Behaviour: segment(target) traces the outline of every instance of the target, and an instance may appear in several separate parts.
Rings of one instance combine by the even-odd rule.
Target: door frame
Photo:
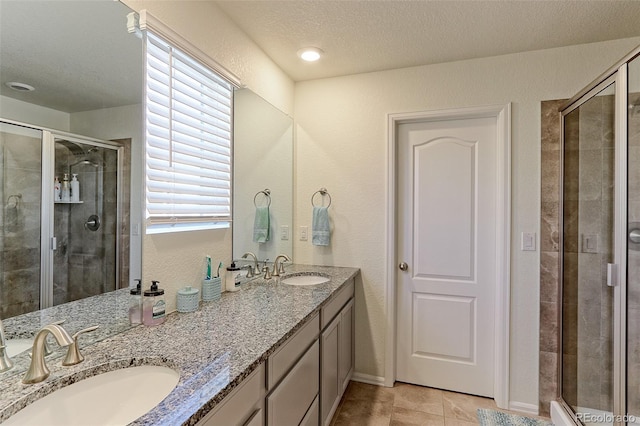
[[[496,153],[497,157],[496,242],[496,266],[495,317],[494,398],[499,408],[509,408],[509,398],[510,268],[511,182],[511,103],[506,104],[404,113],[393,113],[388,115],[387,185],[385,199],[387,208],[386,215],[386,276],[387,280],[386,295],[385,371],[384,386],[392,387],[396,379],[397,275],[397,250],[396,245],[397,211],[397,160],[398,126],[407,123],[454,120],[474,118],[496,118],[497,146]]]

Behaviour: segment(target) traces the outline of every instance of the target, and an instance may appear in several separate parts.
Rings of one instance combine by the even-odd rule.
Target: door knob
[[[399,269],[403,271],[407,271],[408,269],[408,264],[405,262],[401,262],[398,267],[399,267]]]

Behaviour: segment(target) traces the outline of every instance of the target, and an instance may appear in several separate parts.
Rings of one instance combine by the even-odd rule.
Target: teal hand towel
[[[312,244],[319,246],[328,246],[330,242],[330,224],[329,220],[328,207],[317,207],[313,206],[312,231]]]
[[[269,240],[270,220],[269,207],[256,207],[254,223],[253,240],[254,242],[263,243],[267,242]]]

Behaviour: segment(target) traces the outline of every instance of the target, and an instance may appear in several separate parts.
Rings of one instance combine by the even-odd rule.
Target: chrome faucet
[[[256,256],[254,253],[250,252],[247,252],[242,255],[243,260],[244,259],[245,259],[249,256],[251,256],[253,258],[254,264],[254,270],[252,276],[254,275],[258,275],[262,272],[261,271],[258,265],[258,261]]]
[[[0,318],[0,373],[9,370],[13,367],[13,363],[11,359],[7,353],[7,348],[6,337],[3,325]]]
[[[54,324],[50,324],[45,326],[36,334],[33,345],[31,362],[28,370],[22,380],[23,384],[31,384],[43,381],[49,376],[50,372],[45,361],[45,343],[47,335],[51,333],[54,337],[60,346],[67,346],[72,344],[74,340],[60,325]]]
[[[285,272],[283,262],[285,261],[289,261],[290,263],[291,259],[285,254],[281,254],[276,257],[276,258],[274,262],[273,271],[271,275],[274,276],[279,276]],[[279,262],[280,258],[282,261]]]

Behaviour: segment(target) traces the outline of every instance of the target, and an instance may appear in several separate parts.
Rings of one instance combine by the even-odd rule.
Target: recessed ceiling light
[[[309,62],[313,62],[319,60],[321,56],[324,52],[320,49],[315,47],[305,47],[307,48],[300,49],[297,53],[299,57],[305,61]]]
[[[17,91],[24,92],[30,91],[34,91],[35,89],[34,87],[24,83],[16,82],[9,82],[5,83],[5,85],[10,88]]]

